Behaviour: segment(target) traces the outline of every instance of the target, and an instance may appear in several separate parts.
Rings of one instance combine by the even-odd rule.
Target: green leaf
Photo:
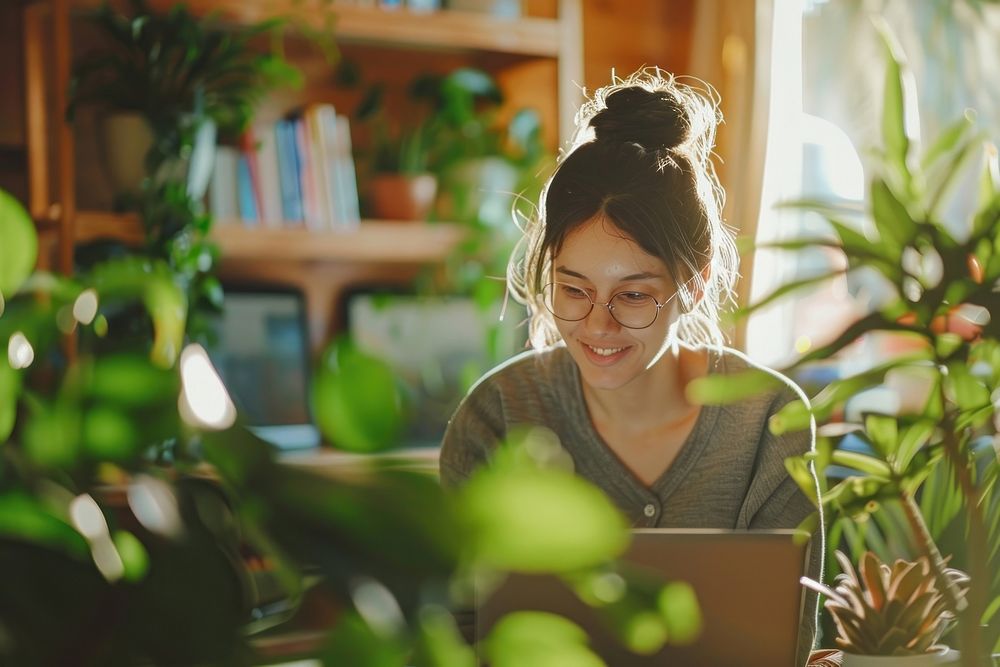
[[[98,405],[88,409],[83,413],[82,424],[82,435],[85,451],[94,460],[123,462],[129,460],[139,449],[140,441],[137,428],[130,418],[119,410],[110,407]]]
[[[973,410],[990,403],[990,391],[981,379],[973,375],[964,363],[956,362],[948,366],[948,372],[944,379],[946,392],[950,394],[957,405],[962,411]]]
[[[872,184],[871,196],[873,221],[887,250],[891,250],[893,257],[897,258],[901,257],[902,249],[911,243],[916,236],[917,228],[905,205],[896,196],[885,181],[881,179],[875,179]]]
[[[896,417],[878,414],[870,414],[865,417],[865,432],[876,451],[884,457],[888,457],[894,454],[898,445],[898,423]],[[888,465],[885,465],[885,475],[888,475]],[[884,474],[875,472],[871,474]]]
[[[688,384],[686,391],[686,398],[693,403],[705,405],[734,403],[758,395],[766,391],[783,386],[783,381],[773,374],[763,370],[755,369],[750,369],[735,374],[727,375],[710,375],[698,378]]]
[[[664,586],[659,597],[659,609],[667,623],[668,633],[668,641],[673,645],[683,645],[694,641],[700,633],[702,625],[702,616],[694,589],[685,582],[671,582]]]
[[[355,612],[340,614],[328,637],[322,656],[323,664],[330,665],[355,665],[369,667],[400,667],[406,663],[407,648],[401,637],[377,632],[371,627]]]
[[[22,540],[59,549],[79,558],[86,558],[90,552],[89,547],[81,534],[61,518],[55,515],[37,499],[24,493],[13,491],[0,496],[0,535],[8,539]]]
[[[881,124],[882,137],[888,164],[896,173],[901,184],[907,189],[912,180],[907,163],[910,143],[906,133],[905,115],[906,111],[906,102],[903,82],[902,51],[888,23],[880,17],[876,16],[873,21],[882,41],[886,58],[886,71],[884,80],[883,101]]]
[[[475,667],[476,663],[474,651],[465,643],[456,625],[454,617],[446,609],[438,607],[428,607],[419,612],[419,634],[417,642],[417,653],[410,663],[424,667]]]
[[[0,189],[0,254],[0,295],[11,296],[17,292],[21,285],[34,269],[38,252],[38,240],[34,225],[28,213],[12,195]]]
[[[884,478],[888,479],[891,475],[891,470],[888,464],[881,460],[861,453],[837,449],[832,452],[832,462],[837,465],[848,467],[880,478]]]
[[[602,667],[606,664],[587,647],[588,635],[575,623],[558,615],[539,611],[518,611],[504,616],[493,628],[484,642],[484,655],[492,667],[523,667],[528,664],[534,667]]]
[[[933,144],[925,153],[921,161],[921,165],[924,170],[931,168],[942,156],[953,150],[973,126],[973,115],[967,110],[959,119],[955,121],[941,132]]]
[[[791,478],[814,505],[818,505],[816,480],[809,466],[809,461],[806,457],[798,456],[786,458],[784,462],[785,467]]]
[[[147,357],[129,354],[103,355],[94,362],[87,387],[89,395],[96,400],[110,403],[126,408],[162,407],[168,404],[175,404],[180,390],[178,372],[153,365]]]
[[[332,342],[324,352],[314,380],[312,394],[313,410],[318,426],[325,437],[334,446],[357,452],[375,452],[396,446],[404,423],[404,407],[401,389],[392,369],[386,362],[362,351],[348,337],[340,337]]]
[[[45,469],[58,468],[68,469],[76,463],[79,451],[81,428],[81,416],[77,406],[64,402],[46,408],[31,415],[26,423],[23,435],[23,443],[26,455],[37,465]]]
[[[937,182],[937,186],[930,195],[926,208],[931,219],[935,219],[935,214],[949,190],[958,178],[962,171],[962,164],[976,153],[979,145],[977,140],[973,139],[968,141],[956,151],[949,162],[945,167],[941,176]]]
[[[150,566],[149,555],[144,546],[133,533],[122,530],[116,530],[112,538],[124,566],[123,579],[129,582],[137,582],[145,578]]]
[[[17,406],[21,385],[21,378],[18,372],[11,368],[6,358],[0,358],[0,444],[6,442],[13,430],[17,415]]]
[[[814,411],[801,401],[792,401],[787,404],[769,418],[768,423],[770,432],[778,437],[784,433],[803,430],[811,426],[813,419]]]
[[[603,492],[583,479],[567,471],[524,468],[491,468],[478,471],[462,490],[458,506],[464,522],[471,530],[470,548],[472,561],[502,570],[532,572],[566,572],[583,569],[613,559],[623,552],[628,542],[627,526],[623,517]]]
[[[904,429],[900,435],[898,445],[894,453],[889,459],[895,472],[901,474],[906,471],[917,452],[926,444],[936,428],[935,422],[928,420],[920,420]]]

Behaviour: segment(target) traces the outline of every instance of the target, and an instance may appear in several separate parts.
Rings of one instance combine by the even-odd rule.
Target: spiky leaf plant
[[[928,559],[921,557],[914,561],[898,559],[891,565],[885,564],[871,550],[864,553],[857,572],[848,557],[838,550],[836,556],[842,571],[832,589],[808,580],[802,582],[827,595],[825,605],[838,630],[837,645],[846,652],[857,655],[886,656],[902,656],[926,654],[942,649],[939,640],[955,621],[955,614],[949,610],[945,595],[937,586]],[[969,578],[965,573],[953,568],[946,568],[946,575],[964,594]]]

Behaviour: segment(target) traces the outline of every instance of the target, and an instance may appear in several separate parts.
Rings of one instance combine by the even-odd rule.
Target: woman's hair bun
[[[685,108],[668,90],[653,91],[638,85],[610,89],[604,100],[604,107],[595,113],[588,124],[594,129],[596,141],[604,142],[608,141],[637,144],[649,151],[673,149],[687,141],[691,123]]]

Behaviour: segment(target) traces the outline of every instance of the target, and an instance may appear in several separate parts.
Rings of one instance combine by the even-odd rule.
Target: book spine
[[[310,146],[305,118],[300,115],[294,119],[294,135],[298,157],[300,190],[303,208],[303,217],[307,228],[314,230],[319,230],[323,227],[318,210],[313,167],[314,158]]]
[[[281,119],[275,126],[276,147],[278,154],[281,196],[283,216],[286,223],[303,222],[302,204],[297,162],[297,152],[294,134],[294,125],[290,119]]]
[[[244,225],[256,227],[259,222],[255,199],[249,162],[246,154],[242,152],[238,155],[237,172],[237,185],[239,212]]]
[[[336,115],[336,168],[338,187],[336,199],[339,205],[339,210],[338,218],[343,228],[355,229],[360,223],[359,199],[349,120],[345,115]]]
[[[213,167],[213,171],[209,186],[209,210],[216,223],[222,225],[234,223],[239,217],[239,211],[237,189],[237,163],[239,154],[236,148],[220,145],[216,149]]]
[[[260,212],[263,224],[268,227],[277,228],[283,226],[284,214],[282,208],[280,173],[275,133],[276,129],[274,125],[257,127],[255,134],[257,141],[257,162],[259,167],[261,194],[261,208]]]
[[[328,104],[314,104],[307,109],[305,116],[312,161],[312,172],[315,189],[317,212],[322,222],[321,227],[328,230],[336,228],[336,214],[332,199],[333,193],[330,188],[331,172],[331,165],[327,143],[326,133],[323,127],[323,118],[332,107]]]

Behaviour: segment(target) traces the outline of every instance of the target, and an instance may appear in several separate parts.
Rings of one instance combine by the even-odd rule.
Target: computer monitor
[[[349,294],[345,299],[347,328],[359,348],[388,362],[404,386],[410,407],[408,424],[402,437],[401,447],[410,449],[439,446],[449,419],[472,383],[496,364],[523,350],[527,334],[524,308],[511,300],[502,322],[500,303],[481,308],[472,298],[456,296],[423,296],[392,291],[367,289]]]
[[[241,416],[255,433],[282,450],[297,450],[318,447],[321,438],[311,417],[309,394],[311,367],[304,295],[297,289],[268,286],[226,285],[223,312],[213,320],[213,334],[208,353],[225,384]]]

